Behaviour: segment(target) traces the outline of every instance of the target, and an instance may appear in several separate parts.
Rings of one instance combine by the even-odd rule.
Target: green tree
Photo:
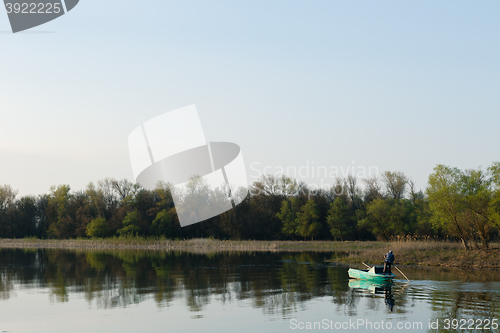
[[[49,217],[47,235],[52,238],[66,238],[68,235],[65,233],[64,226],[69,223],[71,218],[68,213],[68,208],[72,195],[70,192],[70,185],[61,185],[56,187],[52,186],[50,189],[51,193],[49,197],[47,211]]]
[[[137,211],[132,211],[134,212],[129,212],[125,217],[123,221],[123,223],[124,227],[116,231],[120,235],[132,235],[137,233],[141,231],[141,229],[139,226],[139,215]]]
[[[494,195],[491,186],[491,179],[488,179],[488,174],[480,169],[478,170],[467,170],[461,174],[462,189],[463,199],[465,203],[465,210],[464,214],[468,221],[469,226],[473,226],[474,235],[480,239],[482,248],[487,248],[491,238],[491,232],[496,228],[495,223],[495,216],[491,209],[491,203],[494,199]]]
[[[342,240],[350,234],[351,230],[350,226],[352,222],[351,208],[349,206],[341,197],[338,197],[331,203],[329,211],[328,209],[327,223],[330,229],[330,232],[336,241],[339,237]]]
[[[170,212],[164,209],[158,213],[153,221],[150,229],[152,234],[159,236],[163,235],[171,237],[174,231],[175,223],[173,218]]]
[[[499,229],[500,227],[500,162],[495,162],[487,169],[491,175],[492,199],[490,203],[489,212],[494,222]]]
[[[434,214],[432,221],[436,227],[441,228],[451,236],[460,238],[465,248],[468,249],[468,227],[462,218],[463,205],[463,201],[460,195],[460,170],[442,165],[439,165],[434,168],[434,172],[429,176],[427,192],[429,200],[430,207]]]
[[[303,239],[309,238],[313,239],[321,233],[322,226],[319,222],[319,213],[315,202],[311,199],[306,202],[306,204],[300,208],[300,212],[297,213],[296,223],[297,225],[296,233],[305,238]]]
[[[359,221],[360,228],[369,230],[377,239],[386,241],[390,239],[391,236],[400,235],[405,233],[404,225],[404,221],[406,218],[405,202],[401,200],[387,199],[375,199],[367,205],[367,214],[365,219]]]
[[[434,223],[452,236],[461,239],[465,249],[470,248],[470,242],[477,250],[479,247],[478,240],[483,248],[487,248],[491,234],[497,227],[497,216],[494,209],[495,195],[495,164],[488,170],[492,176],[488,178],[488,174],[480,170],[472,170],[462,171],[456,168],[452,168],[442,165],[435,166],[433,173],[429,177],[429,186],[427,190],[430,206],[434,214]]]
[[[108,225],[105,218],[103,217],[99,217],[94,219],[87,225],[86,235],[90,237],[105,237],[107,236],[109,232]]]
[[[88,203],[87,205],[89,210],[96,216],[104,216],[106,210],[106,206],[104,194],[103,190],[101,188],[97,188],[92,182],[87,185],[87,189],[85,191],[85,195]]]
[[[423,196],[423,193],[420,193],[413,201],[410,208],[410,215],[412,232],[420,236],[432,236],[438,234],[438,230],[432,225],[432,211],[430,207],[428,199]]]
[[[282,231],[284,235],[292,236],[296,234],[297,227],[297,223],[293,209],[294,205],[293,201],[297,201],[292,198],[290,201],[286,199],[282,201],[281,208],[280,212],[275,215],[281,220],[283,226]]]
[[[23,197],[16,202],[15,209],[11,213],[13,221],[14,231],[13,237],[19,238],[29,236],[33,236],[38,235],[38,216],[37,201],[35,197],[27,196]]]
[[[158,196],[159,200],[157,203],[157,206],[162,209],[169,209],[174,207],[174,204],[173,199],[171,193],[171,189],[172,185],[170,183],[166,183],[162,181],[159,181],[156,185],[156,187],[154,191],[157,196]]]

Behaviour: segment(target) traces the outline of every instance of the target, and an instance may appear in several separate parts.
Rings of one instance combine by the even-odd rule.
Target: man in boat
[[[384,268],[383,272],[384,274],[387,273],[391,274],[391,267],[394,262],[395,258],[395,257],[392,250],[391,250],[386,254],[385,255]]]

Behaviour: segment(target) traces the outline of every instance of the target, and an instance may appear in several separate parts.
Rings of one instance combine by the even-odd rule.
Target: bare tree
[[[275,196],[279,195],[280,189],[279,183],[279,179],[273,175],[263,175],[259,180],[253,183],[252,190],[252,194],[259,195]]]
[[[133,200],[136,196],[140,189],[139,185],[131,182],[126,179],[118,180],[113,179],[112,178],[111,183],[113,189],[118,195],[121,201]]]
[[[113,182],[114,180],[110,178],[105,178],[105,179],[98,182],[98,191],[102,193],[103,199],[105,203],[106,210],[109,211],[113,210],[114,208],[118,206],[119,202],[119,198],[118,197],[115,193],[113,187]]]
[[[4,186],[0,186],[0,210],[4,210],[14,203],[14,200],[17,195],[17,191],[13,190],[10,185],[2,185]]]
[[[412,203],[414,203],[419,199],[423,199],[424,197],[424,195],[422,191],[421,190],[417,192],[416,190],[414,181],[412,179],[408,179],[408,184],[410,192],[410,198]]]
[[[359,193],[359,189],[357,185],[357,179],[356,177],[352,175],[348,175],[345,181],[346,191],[347,189],[347,194],[353,204],[355,204],[356,200],[356,196],[357,197]]]
[[[282,195],[286,197],[297,195],[299,185],[296,180],[293,179],[284,175],[282,175],[278,180],[278,188]]]
[[[408,184],[408,177],[404,173],[400,172],[395,172],[385,171],[382,176],[382,180],[384,181],[387,193],[388,196],[394,199],[403,199],[406,189],[406,185]]]
[[[365,183],[366,187],[364,194],[365,202],[370,202],[376,199],[382,198],[383,196],[382,192],[382,188],[377,177],[371,177],[373,178],[364,179],[363,182]]]

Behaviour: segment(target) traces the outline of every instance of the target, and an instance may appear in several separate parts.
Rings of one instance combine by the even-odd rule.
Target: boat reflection
[[[377,295],[384,295],[384,302],[387,308],[391,312],[393,312],[395,303],[394,297],[392,293],[392,288],[394,284],[392,281],[379,282],[375,282],[367,280],[351,279],[348,284],[350,289],[358,289],[367,291],[372,294]]]

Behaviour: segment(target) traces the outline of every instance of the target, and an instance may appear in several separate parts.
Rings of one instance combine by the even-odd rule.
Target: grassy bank
[[[381,242],[377,244],[381,248],[369,248],[350,251],[347,256],[338,259],[337,261],[356,263],[364,262],[368,264],[382,264],[383,260],[383,254],[390,249],[396,254],[396,264],[401,265],[431,266],[454,267],[500,268],[500,244],[491,244],[489,250],[464,250],[461,244],[453,242],[433,241],[403,241],[385,243]]]
[[[114,249],[132,249],[170,251],[185,251],[203,253],[226,251],[294,251],[335,252],[331,256],[331,261],[353,263],[382,264],[383,256],[389,249],[393,250],[396,256],[396,263],[401,265],[460,267],[467,267],[500,268],[500,244],[492,244],[489,250],[473,250],[465,251],[459,243],[436,241],[406,241],[384,242],[357,242],[309,241],[225,241],[210,239],[175,240],[135,237],[117,237],[104,239],[47,240],[31,239],[0,239],[0,248],[54,248],[91,250]]]
[[[226,240],[204,239],[172,240],[161,238],[129,237],[112,237],[114,238],[94,239],[44,240],[34,238],[14,239],[0,239],[0,248],[54,248],[77,249],[133,249],[156,250],[191,250],[214,251],[285,251],[320,251],[324,252],[339,251],[344,251],[346,255],[348,251],[353,250],[357,251],[381,247],[381,243],[375,242],[344,242],[322,241],[260,241],[248,240],[242,241]]]

